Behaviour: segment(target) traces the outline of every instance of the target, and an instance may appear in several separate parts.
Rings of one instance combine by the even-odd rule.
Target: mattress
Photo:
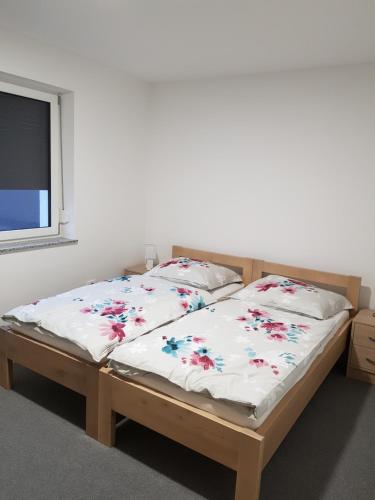
[[[9,328],[26,336],[40,342],[92,363],[103,363],[106,358],[104,348],[103,355],[100,359],[98,357],[94,358],[88,349],[79,345],[79,342],[69,339],[57,334],[52,331],[37,325],[36,323],[21,321],[14,317],[6,317],[6,321],[0,325],[4,328]],[[244,285],[240,283],[233,283],[213,290],[211,293],[215,300],[219,300],[241,289]],[[63,297],[73,295],[83,296],[86,288],[91,291],[95,288],[91,284],[89,287],[73,290],[62,295]],[[163,284],[169,283],[169,285],[175,287],[176,283],[163,280]],[[151,278],[151,283],[156,280]],[[135,278],[139,280],[140,277]]]
[[[320,355],[329,341],[348,318],[349,314],[346,310],[327,320],[309,320],[313,325],[316,321],[322,333],[317,341],[309,348],[308,353],[301,358],[297,365],[287,372],[279,383],[271,384],[265,379],[260,379],[259,383],[265,385],[260,387],[261,396],[257,405],[230,400],[230,393],[235,391],[233,380],[229,384],[228,394],[226,398],[221,398],[206,389],[199,392],[192,390],[184,390],[183,386],[172,382],[172,379],[178,380],[178,368],[172,367],[165,369],[165,373],[169,371],[170,380],[164,376],[160,376],[161,369],[158,374],[150,370],[140,369],[147,363],[126,363],[119,361],[121,357],[114,351],[111,356],[110,366],[121,375],[129,378],[133,381],[144,385],[239,425],[253,429],[257,429],[261,425],[284,396],[306,373],[315,359]],[[158,333],[165,333],[164,337],[170,337],[171,332],[164,327],[156,330],[150,334],[147,344],[143,339],[136,340],[131,347],[139,352],[138,358],[142,359],[142,352],[152,352],[151,341]],[[198,377],[197,367],[193,367],[198,386],[205,387],[202,382],[207,372],[203,370]],[[306,321],[306,317],[278,311],[279,319],[291,316],[300,321]],[[173,325],[189,323],[188,316],[185,321],[181,319]],[[178,340],[177,334],[178,329],[174,328],[173,332]],[[215,307],[225,307],[225,301]],[[214,329],[214,335],[218,335],[218,329]],[[236,354],[227,352],[227,357]],[[203,333],[194,329],[197,335]],[[128,353],[128,360],[133,356]],[[275,350],[274,343],[270,348]],[[195,313],[195,320],[199,313]],[[237,301],[228,300],[228,303]],[[206,387],[211,387],[207,383]],[[228,318],[228,326],[230,322]]]
[[[98,363],[92,357],[89,352],[71,341],[58,336],[49,331],[37,326],[15,320],[8,319],[6,322],[0,323],[0,327],[9,330],[9,329],[22,334],[25,336],[71,355],[79,358],[91,363]]]

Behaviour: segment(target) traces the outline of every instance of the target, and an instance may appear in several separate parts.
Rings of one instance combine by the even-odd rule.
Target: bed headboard
[[[314,284],[323,288],[341,293],[347,297],[354,307],[353,313],[357,312],[358,306],[360,289],[361,285],[361,278],[353,276],[332,273],[291,266],[258,260],[253,260],[253,271],[251,281],[254,281],[266,275],[274,274],[302,280]]]
[[[203,260],[227,267],[239,273],[242,277],[243,281],[246,285],[250,283],[253,270],[253,259],[249,258],[235,256],[188,248],[174,245],[172,248],[172,257],[188,257],[192,259],[196,259]]]

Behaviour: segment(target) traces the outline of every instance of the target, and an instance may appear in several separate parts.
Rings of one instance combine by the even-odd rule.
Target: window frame
[[[50,166],[51,170],[50,200],[51,214],[50,226],[43,228],[35,228],[4,231],[0,231],[0,243],[3,242],[15,240],[34,239],[42,237],[55,236],[59,236],[59,211],[61,204],[61,158],[60,135],[60,108],[58,95],[48,93],[0,81],[0,91],[33,99],[44,101],[50,103],[50,146],[51,162]]]

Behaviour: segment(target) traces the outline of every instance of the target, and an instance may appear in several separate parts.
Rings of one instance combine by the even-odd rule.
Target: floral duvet
[[[90,353],[93,359],[99,363],[115,346],[129,341],[179,317],[215,302],[213,296],[206,291],[146,276],[123,276],[113,279],[74,289],[56,296],[36,301],[31,304],[18,307],[3,315],[3,319],[14,319],[39,326],[58,336],[71,341]]]
[[[169,325],[157,329],[148,335],[137,339],[125,348],[121,346],[116,348],[109,357],[114,368],[122,373],[134,373],[134,368],[143,372],[151,372],[167,379],[185,390],[208,394],[215,398],[237,403],[248,406],[255,419],[269,411],[280,398],[298,379],[298,370],[313,360],[338,324],[348,313],[326,320],[319,320],[295,314],[251,304],[240,300],[229,299],[207,307],[191,316],[187,316]]]

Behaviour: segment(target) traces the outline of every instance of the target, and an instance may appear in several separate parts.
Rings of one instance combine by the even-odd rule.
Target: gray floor
[[[116,448],[108,449],[86,436],[82,430],[84,419],[84,400],[80,396],[26,370],[16,366],[15,375],[15,390],[9,392],[0,388],[0,499],[66,500],[85,499],[195,499],[204,498],[222,500],[233,498],[235,476],[233,472],[167,439],[132,422],[119,428]],[[346,379],[340,365],[334,369],[313,399],[263,473],[261,500],[367,500],[374,497],[375,487],[375,386]]]

